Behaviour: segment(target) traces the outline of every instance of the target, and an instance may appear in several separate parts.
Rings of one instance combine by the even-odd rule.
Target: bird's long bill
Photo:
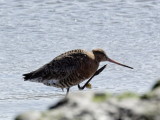
[[[108,57],[107,61],[120,65],[124,67],[126,67],[132,69],[134,69],[132,67],[122,64],[113,60],[109,58]]]

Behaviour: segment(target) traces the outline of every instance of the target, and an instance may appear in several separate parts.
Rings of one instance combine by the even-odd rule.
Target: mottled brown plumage
[[[91,51],[87,51],[79,49],[75,50],[73,50],[62,54],[53,59],[52,61],[38,69],[34,71],[23,75],[25,81],[27,80],[35,82],[39,82],[44,84],[50,86],[58,87],[63,89],[64,88],[68,88],[68,92],[69,90],[69,88],[75,85],[78,85],[85,80],[89,78],[95,74],[99,66],[100,62],[104,61],[108,61],[113,62],[117,64],[121,65],[125,67],[131,68],[131,67],[121,64],[110,59],[102,49],[95,49]]]

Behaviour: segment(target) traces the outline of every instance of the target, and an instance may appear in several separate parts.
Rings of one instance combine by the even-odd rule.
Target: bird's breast
[[[87,63],[82,66],[81,67],[80,72],[79,70],[81,77],[82,75],[84,79],[88,79],[89,78],[97,71],[99,64],[94,61],[90,60],[92,61],[88,61]]]

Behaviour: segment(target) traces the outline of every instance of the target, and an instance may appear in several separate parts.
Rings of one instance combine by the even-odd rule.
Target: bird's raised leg
[[[81,87],[78,83],[78,86],[79,90],[83,90],[86,86],[92,79],[93,77],[101,73],[107,65],[108,64],[105,65],[96,71],[92,77]]]

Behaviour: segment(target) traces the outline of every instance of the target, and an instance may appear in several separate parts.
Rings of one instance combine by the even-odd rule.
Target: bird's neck
[[[102,62],[101,61],[100,57],[99,57],[95,55],[95,61],[98,63]]]
[[[94,54],[94,52],[92,52],[92,55],[91,53],[93,60],[94,58],[94,62],[95,61],[98,63],[102,62],[101,61],[100,57],[98,55]]]

